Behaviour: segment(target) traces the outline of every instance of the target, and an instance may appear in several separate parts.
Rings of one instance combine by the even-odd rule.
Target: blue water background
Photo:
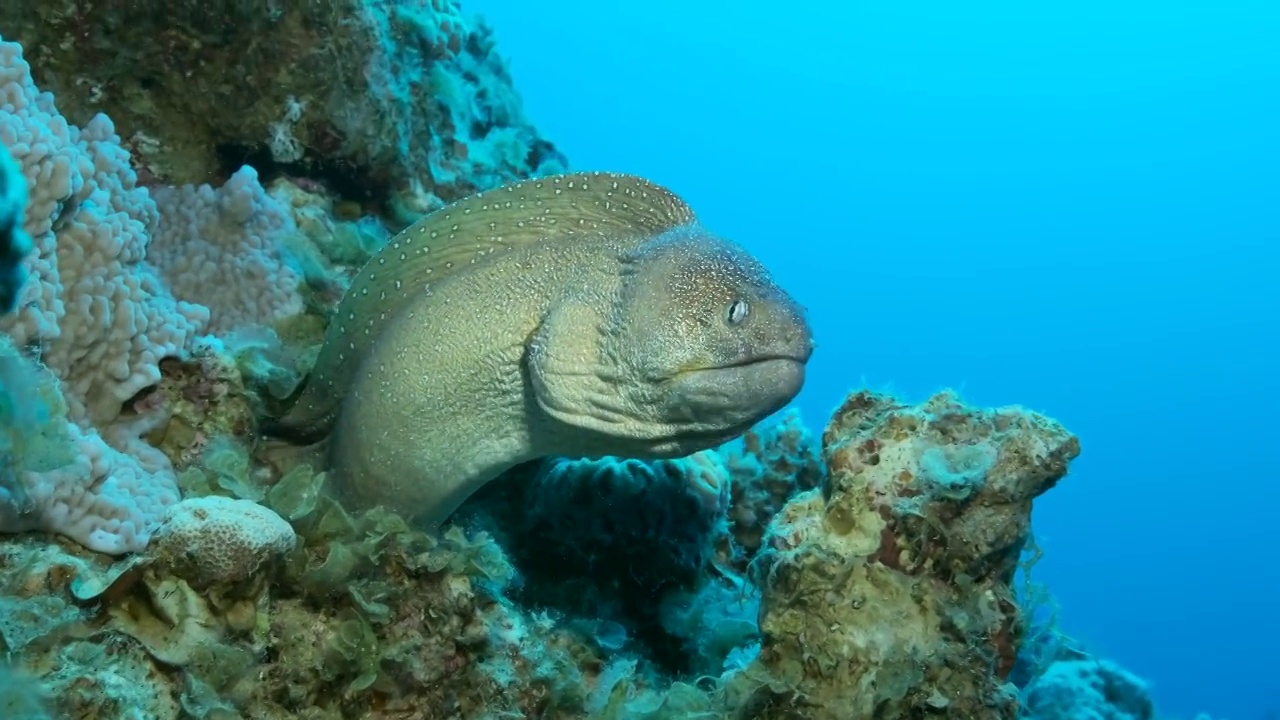
[[[576,169],[622,170],[646,175],[683,193],[710,227],[747,245],[809,306],[820,344],[800,406],[811,423],[819,426],[847,390],[861,383],[917,399],[948,385],[980,405],[1021,403],[1061,420],[1082,437],[1084,452],[1066,481],[1037,504],[1035,524],[1047,556],[1035,572],[1058,596],[1065,631],[1151,681],[1162,715],[1256,720],[1280,707],[1280,429],[1280,339],[1280,2],[788,2],[649,0],[644,2],[477,0],[466,5],[491,19],[534,122],[566,151]]]

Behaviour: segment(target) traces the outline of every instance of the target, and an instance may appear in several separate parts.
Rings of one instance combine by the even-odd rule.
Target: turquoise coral
[[[1109,661],[1085,658],[1057,660],[1024,691],[1025,717],[1029,720],[1153,720],[1155,712],[1146,684],[1140,679]]]

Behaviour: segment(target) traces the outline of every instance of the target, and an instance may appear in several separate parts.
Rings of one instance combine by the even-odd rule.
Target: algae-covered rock
[[[790,498],[821,483],[825,474],[820,455],[819,441],[803,423],[798,408],[791,408],[747,431],[743,436],[721,448],[720,452],[731,476],[731,501],[728,517],[739,556],[725,559],[741,572],[758,550],[769,522]]]
[[[89,639],[76,640],[56,648],[54,652],[26,662],[28,673],[42,679],[55,718],[124,718],[130,720],[177,720],[181,715],[181,706],[169,672],[157,664],[137,642],[122,634],[108,633]]]
[[[217,442],[247,437],[254,428],[254,417],[257,400],[248,388],[234,356],[226,352],[220,341],[202,338],[184,358],[168,358],[160,362],[161,380],[154,388],[135,402],[135,410],[154,409],[163,411],[166,420],[148,435],[149,442],[164,452],[177,469],[185,468]]]
[[[1059,479],[1078,450],[1077,440],[1050,419],[1019,409],[977,410],[944,393],[916,407],[868,392],[850,396],[823,433],[821,464],[804,452],[803,429],[794,418],[727,451],[719,461],[690,461],[685,474],[668,464],[635,473],[718,520],[693,535],[700,560],[668,578],[620,586],[619,568],[562,562],[560,585],[587,588],[598,599],[623,589],[641,602],[645,588],[668,587],[653,603],[651,620],[691,662],[684,671],[662,662],[654,627],[644,633],[632,614],[592,618],[522,601],[537,575],[520,576],[521,561],[539,548],[520,547],[514,562],[495,536],[458,523],[430,536],[387,509],[349,513],[327,491],[325,474],[305,464],[271,472],[234,441],[208,448],[183,473],[189,497],[173,516],[185,519],[156,534],[150,553],[114,561],[28,537],[0,557],[0,599],[27,616],[48,616],[44,625],[29,621],[10,640],[21,669],[43,679],[55,712],[116,718],[125,706],[147,708],[147,717],[348,719],[399,716],[428,719],[530,717],[616,720],[761,719],[861,720],[876,717],[1014,717],[1019,696],[1007,678],[1022,637],[1022,619],[1010,582],[1029,534],[1030,502]],[[705,541],[729,542],[722,473],[763,479],[792,461],[798,473],[820,470],[813,490],[756,480],[767,492],[735,496],[763,509],[785,496],[756,552],[707,553]],[[545,514],[559,496],[564,513],[608,503],[561,488],[539,499]],[[505,542],[515,544],[547,536],[497,514]],[[582,529],[575,557],[587,558],[600,532],[595,521],[564,524]],[[506,510],[531,507],[527,477]],[[720,561],[751,558],[748,578]],[[631,512],[655,533],[659,515]],[[632,556],[654,564],[662,553]],[[623,522],[634,501],[611,520]]]
[[[51,720],[47,707],[47,695],[36,679],[20,671],[15,670],[4,664],[0,664],[0,716],[6,720]]]
[[[374,3],[355,0],[268,3],[138,2],[123,3],[55,0],[0,4],[0,26],[6,38],[21,42],[41,87],[54,93],[67,120],[81,125],[97,112],[107,112],[138,162],[142,181],[156,179],[172,184],[208,182],[249,162],[262,171],[271,163],[297,174],[325,179],[338,191],[357,201],[375,200],[394,192],[408,222],[437,203],[531,174],[564,169],[564,158],[527,122],[503,60],[496,53],[492,33],[481,20],[464,17],[456,0],[402,0]]]
[[[807,717],[816,720],[859,720],[865,718],[943,716],[1013,720],[1018,714],[1017,691],[1007,680],[1021,641],[1023,622],[1011,583],[1030,532],[1031,501],[1056,483],[1079,452],[1078,440],[1053,420],[1020,408],[979,411],[945,392],[915,407],[882,395],[866,392],[852,394],[834,415],[823,436],[823,455],[829,473],[822,487],[797,496],[784,507],[771,524],[755,570],[763,591],[761,619],[762,648],[753,667],[784,689],[771,691],[757,718]]]

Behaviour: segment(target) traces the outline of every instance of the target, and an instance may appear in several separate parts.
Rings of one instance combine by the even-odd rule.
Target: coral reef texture
[[[261,3],[156,2],[104,3],[60,0],[48,3],[5,3],[0,12],[0,29],[24,45],[42,86],[56,94],[70,122],[83,125],[101,111],[111,116],[126,147],[134,151],[140,174],[174,184],[197,184],[229,174],[251,158],[285,165],[300,173],[316,171],[340,179],[343,191],[362,199],[390,196],[420,210],[540,169],[561,168],[564,159],[527,123],[488,26],[464,16],[455,0],[368,2],[361,0]]]
[[[775,518],[766,538],[760,571],[764,596],[760,625],[764,638],[760,661],[791,690],[787,705],[807,707],[805,718],[916,717],[934,710],[966,717],[1015,717],[1019,700],[1007,680],[1016,659],[1023,628],[1012,582],[1029,535],[1031,501],[1056,483],[1079,452],[1078,440],[1055,422],[1020,409],[977,411],[945,392],[914,408],[887,397],[864,392],[851,395],[834,415],[822,438],[828,476],[822,488],[795,497]]]
[[[0,6],[0,471],[0,717],[154,720],[478,720],[520,718],[836,720],[1047,717],[1151,717],[1144,687],[1119,669],[1080,657],[1029,656],[1030,600],[1014,588],[1031,546],[1031,503],[1064,476],[1080,444],[1054,420],[1021,408],[977,409],[944,392],[915,405],[869,391],[851,393],[817,436],[789,409],[724,446],[676,459],[548,458],[513,469],[469,501],[439,533],[424,533],[387,508],[352,512],[335,499],[320,455],[261,440],[257,423],[297,389],[353,272],[410,219],[477,190],[562,169],[566,162],[526,119],[488,28],[449,0],[321,0],[303,3],[96,3],[58,0]]]
[[[116,560],[38,536],[20,536],[1,547],[2,641],[23,672],[46,678],[43,688],[57,711],[71,716],[128,717],[127,708],[145,708],[144,717],[349,718],[630,717],[853,718],[949,716],[1015,718],[1019,691],[1007,680],[1024,628],[1011,583],[1029,530],[1030,501],[1058,480],[1077,451],[1076,439],[1052,421],[1020,409],[977,411],[945,393],[913,407],[881,395],[851,395],[817,442],[792,418],[760,429],[755,442],[652,468],[615,460],[560,462],[502,482],[470,510],[476,516],[432,539],[387,512],[351,516],[323,492],[325,476],[302,465],[271,479],[228,445],[184,469],[180,481],[190,497],[170,509],[147,552]],[[788,466],[784,459],[819,452],[827,465],[815,489],[795,492],[770,519],[755,553],[736,544],[727,520],[732,508],[716,485],[729,477],[725,458],[751,456],[760,467]],[[633,519],[614,517],[612,530],[565,517],[611,506],[628,508]],[[543,541],[559,516],[556,568],[526,550]],[[531,492],[540,502],[526,523],[505,524],[503,508],[526,503]],[[681,647],[690,666],[664,659],[664,644]],[[745,558],[747,577],[732,570],[734,558]],[[1047,675],[1033,697],[1053,692]],[[505,529],[491,536],[478,517]],[[569,488],[584,485],[595,491],[588,498]]]

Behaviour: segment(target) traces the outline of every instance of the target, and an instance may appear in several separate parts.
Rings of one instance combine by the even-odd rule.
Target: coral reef
[[[145,257],[158,214],[147,189],[138,186],[136,174],[109,118],[97,114],[82,127],[66,123],[52,97],[35,86],[19,44],[0,41],[0,139],[17,161],[30,192],[23,225],[35,246],[27,266],[32,277],[19,294],[17,311],[0,320],[0,326],[20,348],[38,343],[42,362],[59,376],[74,420],[102,428],[118,420],[124,403],[160,378],[157,364],[161,358],[179,354],[208,321],[208,308],[176,301]]]
[[[1108,661],[1081,657],[1055,661],[1024,692],[1025,716],[1039,720],[1073,720],[1077,718],[1095,718],[1099,720],[1152,720],[1155,716],[1154,708],[1145,683],[1130,673]]]
[[[469,519],[434,539],[382,510],[352,516],[325,492],[326,476],[300,464],[280,477],[263,469],[235,443],[211,446],[180,474],[187,499],[171,507],[147,552],[117,560],[31,535],[0,545],[0,598],[7,621],[0,626],[5,649],[27,673],[42,676],[56,712],[126,718],[125,707],[143,708],[145,717],[353,718],[358,717],[841,718],[912,717],[949,708],[976,717],[1015,717],[1018,693],[1006,680],[1023,624],[1010,586],[1027,533],[1031,500],[1061,477],[1076,449],[1075,438],[1051,421],[1019,409],[978,411],[945,394],[916,407],[862,392],[850,397],[825,430],[821,450],[827,469],[813,490],[794,492],[769,522],[747,579],[718,560],[732,539],[726,458],[812,457],[814,440],[792,416],[757,429],[753,452],[741,444],[678,461],[554,460],[514,471],[468,507]],[[531,514],[526,522],[508,522],[521,509]]]
[[[74,461],[33,471],[28,462],[5,494],[0,533],[37,529],[64,534],[97,551],[120,554],[142,549],[169,506],[178,501],[173,453],[157,453],[149,441],[160,438],[199,446],[210,433],[179,417],[183,430],[171,432],[176,413],[195,409],[192,386],[175,395],[161,368],[179,369],[201,355],[200,348],[229,344],[246,371],[270,372],[276,377],[263,394],[277,399],[288,394],[298,375],[284,365],[303,363],[306,348],[283,350],[281,336],[300,344],[323,333],[323,317],[340,295],[350,272],[383,238],[367,215],[316,222],[317,194],[282,180],[264,188],[254,167],[238,166],[223,185],[143,186],[129,149],[106,114],[92,114],[81,125],[65,120],[53,95],[38,88],[19,43],[0,41],[0,139],[19,167],[20,178],[5,183],[8,202],[30,187],[24,214],[8,208],[7,252],[23,259],[6,277],[13,282],[31,276],[16,293],[17,311],[0,319],[0,327],[15,346],[49,372],[46,407],[55,409],[33,423],[11,426],[14,435],[60,431]],[[501,103],[515,95],[495,76],[495,87],[450,99],[454,106],[480,106],[479,94]],[[40,7],[56,15],[43,29],[53,31],[78,12],[115,12],[105,6]],[[120,36],[123,49],[157,49],[156,37]],[[189,128],[194,123],[146,115],[150,127]],[[33,9],[5,5],[0,26],[30,27],[8,16]],[[507,163],[501,173],[527,177],[539,168]],[[175,76],[170,91],[192,97],[189,84]],[[388,170],[405,166],[394,152],[380,160]],[[59,99],[79,108],[74,90]],[[418,7],[432,23],[449,20]],[[102,64],[90,64],[77,72],[101,72]],[[402,20],[409,21],[412,8],[406,4]],[[197,177],[217,175],[203,167]]]
[[[788,499],[798,492],[813,489],[819,485],[825,473],[818,446],[801,422],[799,411],[793,408],[780,413],[777,422],[751,429],[738,440],[725,446],[722,451],[729,473],[732,498],[730,520],[735,546],[742,551],[731,560],[740,572],[760,549],[768,523]]]
[[[642,648],[666,670],[685,670],[696,655],[685,654],[681,638],[663,628],[664,606],[655,600],[695,591],[713,569],[719,540],[724,537],[729,485],[728,471],[718,452],[704,451],[685,458],[650,462],[619,458],[579,459],[555,458],[513,470],[497,484],[467,506],[477,524],[493,533],[520,571],[523,581],[510,595],[524,606],[549,609],[570,617],[610,650]]]
[[[503,61],[496,53],[492,32],[481,20],[465,17],[455,0],[420,0],[372,3],[361,0],[325,0],[303,3],[93,2],[61,0],[49,3],[6,3],[0,11],[0,29],[24,45],[41,85],[56,94],[71,123],[83,126],[100,111],[111,116],[144,177],[180,186],[225,177],[247,162],[264,172],[269,164],[289,173],[326,179],[341,194],[361,202],[387,200],[405,210],[404,224],[439,204],[535,172],[563,169],[564,159],[526,120]]]
[[[886,396],[863,392],[851,395],[836,412],[822,437],[827,476],[823,486],[794,497],[773,520],[755,567],[763,595],[760,625],[763,638],[759,663],[790,691],[772,704],[814,719],[875,716],[910,717],[942,711],[962,717],[1013,718],[1018,712],[1017,696],[1007,681],[1019,649],[1023,625],[1012,583],[1030,533],[1031,502],[1066,474],[1068,463],[1079,454],[1078,440],[1054,421],[1016,407],[982,412],[944,392],[915,407]]]
[[[18,350],[8,335],[0,335],[0,462],[4,463],[0,480],[0,532],[10,533],[37,530],[59,533],[100,552],[119,553],[142,549],[169,506],[180,499],[175,476],[166,456],[137,436],[124,432],[114,432],[117,445],[111,444],[96,430],[68,420],[69,407],[62,391],[62,379]]]
[[[294,391],[353,272],[408,216],[474,190],[563,167],[564,159],[525,121],[488,29],[446,0],[373,3],[345,0],[270,5],[122,4],[63,1],[0,7],[0,31],[26,45],[0,40],[0,300],[12,294],[15,311],[0,317],[0,612],[0,716],[217,720],[525,718],[839,720],[940,717],[1151,717],[1144,689],[1116,668],[1077,656],[1028,659],[1029,620],[1013,582],[1029,544],[1031,502],[1065,475],[1079,442],[1056,422],[1020,408],[976,409],[945,392],[914,406],[873,392],[851,393],[817,437],[789,410],[723,447],[675,460],[551,458],[514,469],[471,501],[438,536],[418,531],[391,510],[348,511],[306,453],[279,455],[255,433],[259,416]]]
[[[298,231],[288,207],[269,195],[259,182],[256,170],[247,164],[233,173],[224,185],[216,189],[207,184],[155,188],[152,193],[159,214],[147,256],[175,297],[199,300],[211,313],[205,329],[220,336],[247,325],[270,326],[300,313],[303,308],[299,274],[283,251],[287,238]],[[219,279],[218,293],[208,292],[209,277]]]

